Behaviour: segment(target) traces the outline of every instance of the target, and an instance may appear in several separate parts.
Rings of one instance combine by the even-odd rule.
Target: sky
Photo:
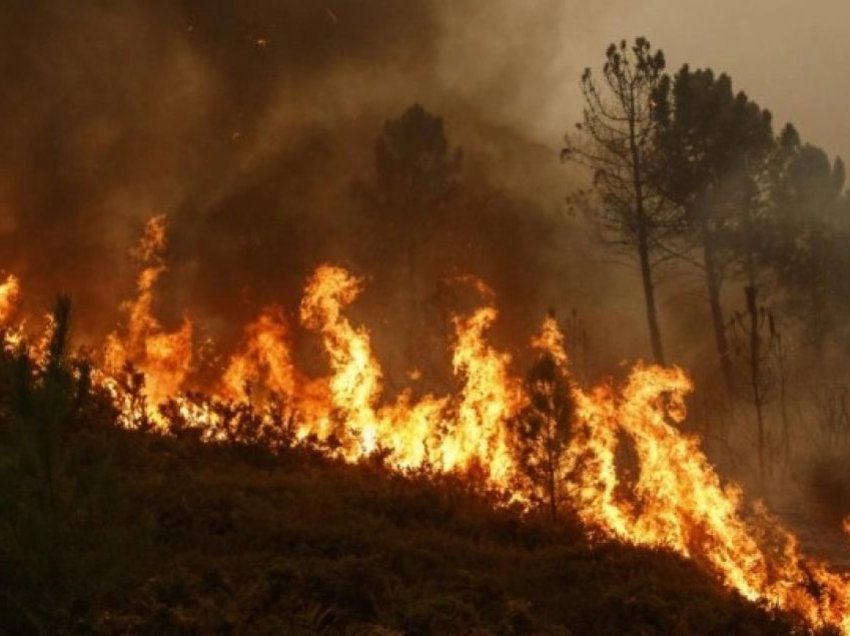
[[[434,69],[447,93],[467,99],[479,117],[501,123],[535,140],[553,155],[548,165],[545,161],[524,162],[530,169],[520,177],[526,192],[542,193],[540,199],[557,201],[571,188],[567,166],[558,166],[557,155],[563,136],[580,117],[582,102],[578,79],[586,66],[599,71],[608,43],[645,34],[655,47],[664,49],[671,74],[687,62],[694,68],[708,67],[731,76],[735,90],[741,90],[773,114],[776,131],[792,121],[805,141],[822,147],[831,156],[850,157],[850,86],[844,80],[850,76],[850,57],[842,53],[850,42],[850,3],[817,0],[806,2],[783,0],[645,0],[641,1],[613,0],[590,2],[586,0],[504,0],[447,2],[443,14],[446,28],[440,43],[440,62]],[[620,321],[620,333],[635,329],[636,278],[629,278],[627,269],[609,270],[623,273],[610,279],[618,290],[609,296],[623,300],[603,310],[607,320]],[[581,298],[587,292],[573,272],[599,272],[606,264],[593,253],[577,253],[565,248],[563,274],[555,277],[566,298]],[[661,298],[680,305],[680,297],[662,288]],[[702,307],[700,294],[694,294],[695,307]],[[684,281],[698,290],[700,282]]]
[[[543,106],[547,114],[544,130],[550,135],[563,125],[564,104],[577,109],[577,75],[585,66],[598,67],[606,45],[610,40],[644,35],[665,52],[671,71],[687,62],[693,67],[708,67],[731,75],[735,88],[744,91],[762,106],[772,111],[777,129],[791,120],[805,139],[824,148],[829,153],[850,157],[850,61],[850,3],[837,0],[711,0],[645,0],[638,2],[550,2],[534,0],[523,5],[529,15],[523,23],[537,22],[542,25],[557,24],[561,35],[546,41],[561,42],[560,51],[548,50],[550,61],[542,68],[550,86],[560,74],[565,85],[531,100]],[[542,45],[532,38],[518,38],[516,54],[523,58]],[[516,23],[515,8],[503,3],[505,21]],[[540,81],[540,73],[530,75],[529,82]]]
[[[697,2],[693,0],[662,1],[654,0],[635,11],[634,24],[646,24],[646,34],[669,52],[670,62],[690,60],[693,65],[705,65],[728,71],[738,87],[774,113],[776,124],[793,121],[805,138],[833,153],[850,158],[850,59],[847,53],[850,42],[850,3],[834,0],[762,0]]]

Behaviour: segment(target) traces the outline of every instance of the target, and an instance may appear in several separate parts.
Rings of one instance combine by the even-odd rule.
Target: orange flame
[[[638,364],[619,393],[607,384],[588,392],[573,388],[578,408],[576,430],[568,448],[566,462],[567,485],[579,515],[587,525],[603,535],[636,545],[666,548],[702,564],[747,599],[798,613],[813,627],[834,626],[850,634],[850,582],[846,577],[830,572],[826,566],[802,555],[796,538],[757,502],[751,515],[744,515],[742,490],[734,484],[724,486],[697,442],[674,427],[685,419],[685,398],[694,387],[683,371],[676,367],[666,368]],[[617,464],[617,447],[624,436],[632,446],[638,462],[639,476],[624,490]],[[560,337],[555,336],[550,322],[535,343],[549,348],[554,358],[564,364],[566,357]],[[811,591],[814,586],[821,592],[814,596]]]
[[[382,373],[372,352],[368,333],[363,329],[354,328],[342,314],[341,308],[354,301],[362,289],[362,281],[340,268],[324,265],[319,267],[308,282],[300,309],[300,317],[306,327],[318,330],[321,335],[333,373],[327,385],[329,402],[320,419],[321,430],[326,431],[333,412],[338,412],[344,423],[351,440],[346,449],[346,456],[352,459],[375,451],[378,447],[379,424],[373,406],[382,388]]]
[[[265,309],[256,320],[246,327],[243,344],[239,352],[233,355],[223,375],[221,393],[227,400],[246,401],[259,389],[263,389],[286,398],[294,397],[296,385],[296,372],[287,343],[288,331],[282,309],[276,306],[272,306]]]
[[[268,307],[245,330],[243,342],[224,369],[218,393],[206,402],[178,394],[191,369],[191,322],[172,334],[165,332],[153,313],[153,289],[165,269],[162,258],[166,240],[165,217],[152,218],[135,253],[141,265],[136,299],[121,306],[127,315],[125,330],[110,334],[104,350],[105,366],[97,377],[112,394],[126,424],[133,425],[146,416],[159,423],[161,416],[150,408],[172,398],[179,414],[208,439],[218,439],[220,419],[212,405],[223,402],[262,403],[271,393],[283,399],[295,415],[295,439],[314,438],[327,443],[328,452],[353,462],[379,452],[389,466],[399,470],[423,468],[440,472],[480,471],[489,487],[505,492],[521,483],[508,422],[527,404],[520,381],[510,373],[510,356],[491,347],[485,336],[497,317],[490,289],[476,279],[470,279],[485,303],[469,315],[454,317],[453,370],[462,386],[457,394],[413,400],[412,391],[404,390],[394,402],[382,405],[382,371],[372,349],[369,330],[352,324],[343,312],[361,293],[364,281],[339,267],[320,265],[308,280],[298,315],[303,326],[317,332],[327,354],[330,376],[310,379],[297,370],[289,344],[290,329],[280,307]],[[830,626],[850,636],[850,580],[803,554],[796,539],[759,503],[747,507],[740,487],[723,482],[700,447],[698,440],[677,428],[686,417],[685,399],[694,387],[682,369],[637,364],[620,387],[609,381],[585,391],[570,377],[564,339],[553,316],[548,316],[531,346],[550,354],[563,373],[576,406],[569,442],[558,468],[561,489],[592,535],[637,545],[663,548],[695,561],[745,598],[799,614],[814,628]],[[148,410],[141,412],[114,377],[128,361],[145,373]],[[11,276],[0,289],[0,308],[16,304],[18,281]],[[628,445],[634,466],[623,467],[622,444]],[[527,502],[526,492],[513,492],[513,501]],[[843,526],[850,534],[850,517]],[[275,426],[268,418],[262,426]]]
[[[148,220],[143,237],[134,252],[142,267],[137,284],[137,295],[134,300],[123,303],[122,307],[127,317],[125,329],[108,334],[104,347],[103,356],[106,373],[118,374],[128,362],[144,373],[148,415],[155,421],[159,420],[158,406],[179,391],[191,368],[192,350],[192,323],[186,318],[176,332],[165,332],[153,312],[154,286],[166,269],[161,256],[166,244],[167,220],[164,214]]]
[[[455,373],[464,377],[465,382],[453,427],[445,441],[442,463],[447,470],[457,468],[466,469],[474,461],[483,466],[492,482],[506,487],[513,474],[513,463],[510,454],[505,423],[521,403],[519,384],[507,371],[510,356],[495,351],[484,341],[483,334],[496,319],[497,313],[491,306],[476,311],[470,318],[454,318],[457,340],[452,362]]]
[[[468,318],[455,317],[456,340],[453,361],[455,374],[464,379],[464,386],[457,400],[427,396],[412,404],[410,391],[404,391],[394,404],[378,408],[377,403],[382,390],[382,371],[372,352],[369,335],[365,328],[354,328],[342,314],[342,308],[355,300],[362,288],[362,281],[340,268],[324,265],[318,268],[308,283],[301,306],[301,319],[305,326],[320,331],[333,373],[327,382],[328,396],[324,410],[311,432],[320,434],[327,431],[335,413],[343,424],[342,435],[350,437],[350,443],[343,442],[343,455],[353,461],[378,450],[387,452],[387,462],[398,468],[431,467],[442,471],[465,470],[476,464],[484,467],[492,483],[507,487],[512,473],[505,421],[519,403],[518,383],[510,379],[507,369],[509,357],[496,352],[485,343],[483,334],[497,316],[493,307],[481,308]],[[304,410],[318,413],[315,406]]]
[[[20,298],[20,284],[18,278],[10,273],[0,285],[0,326],[7,326],[17,310]]]

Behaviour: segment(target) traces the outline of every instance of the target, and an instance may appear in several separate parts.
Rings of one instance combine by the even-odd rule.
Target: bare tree
[[[788,385],[790,378],[790,372],[788,366],[788,352],[783,343],[782,335],[778,330],[776,331],[774,352],[777,368],[777,375],[780,404],[780,411],[783,433],[783,467],[787,471],[791,464],[791,447],[790,418],[788,412]]]
[[[585,103],[582,122],[576,125],[578,135],[567,136],[562,158],[575,161],[588,167],[593,173],[594,189],[579,196],[600,228],[606,241],[618,245],[637,257],[641,274],[652,353],[656,362],[663,363],[664,359],[655,292],[654,257],[666,227],[666,202],[652,187],[650,178],[656,122],[654,96],[664,75],[665,59],[662,51],[652,51],[649,41],[639,36],[631,46],[624,40],[608,47],[602,71],[602,82],[598,85],[589,67],[581,77],[581,86]]]
[[[767,445],[764,410],[773,386],[773,375],[770,367],[771,355],[776,346],[777,334],[774,318],[765,307],[758,304],[758,288],[754,285],[747,285],[745,289],[746,313],[736,313],[731,323],[733,336],[736,340],[734,348],[746,365],[751,397],[756,414],[757,432],[757,446],[760,487],[765,488],[768,469],[766,451]],[[737,341],[739,334],[746,341],[743,345]]]

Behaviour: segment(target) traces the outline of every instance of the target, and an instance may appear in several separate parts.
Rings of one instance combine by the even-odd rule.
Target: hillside
[[[18,515],[31,536],[20,545],[4,534],[1,623],[5,633],[380,635],[776,634],[792,633],[791,622],[745,602],[720,587],[691,564],[669,554],[610,544],[588,545],[573,523],[552,524],[502,509],[455,481],[393,475],[375,463],[349,467],[305,450],[290,450],[276,457],[258,448],[204,445],[196,441],[107,428],[78,432],[61,449],[65,503],[51,522],[36,515]],[[55,553],[41,542],[61,541]],[[55,523],[60,527],[54,536],[45,531]]]

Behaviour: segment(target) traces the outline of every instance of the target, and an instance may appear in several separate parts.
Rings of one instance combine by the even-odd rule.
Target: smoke
[[[168,269],[158,288],[157,312],[172,327],[187,313],[225,346],[269,302],[280,301],[293,310],[306,276],[322,260],[379,270],[383,263],[358,259],[358,210],[350,195],[351,180],[370,176],[372,145],[384,122],[417,101],[445,119],[449,142],[463,147],[465,195],[451,241],[443,236],[430,254],[455,261],[431,270],[433,284],[445,275],[470,273],[486,279],[496,290],[503,313],[497,335],[507,347],[525,343],[548,306],[586,310],[587,321],[607,325],[627,343],[644,341],[633,320],[636,294],[630,272],[602,267],[581,220],[567,217],[563,199],[575,180],[557,158],[562,134],[578,116],[577,76],[588,60],[577,53],[589,45],[589,25],[604,23],[612,11],[547,0],[522,9],[512,2],[349,0],[251,0],[237,3],[214,0],[64,3],[54,0],[9,0],[0,7],[0,73],[4,88],[0,134],[0,267],[20,275],[29,312],[42,311],[56,291],[69,291],[77,302],[77,335],[94,343],[115,326],[120,301],[133,295],[134,264],[127,254],[151,215],[169,215]],[[381,324],[392,305],[366,293],[363,320]],[[601,304],[593,291],[605,288],[619,300]],[[391,355],[395,340],[376,338],[376,347]]]

